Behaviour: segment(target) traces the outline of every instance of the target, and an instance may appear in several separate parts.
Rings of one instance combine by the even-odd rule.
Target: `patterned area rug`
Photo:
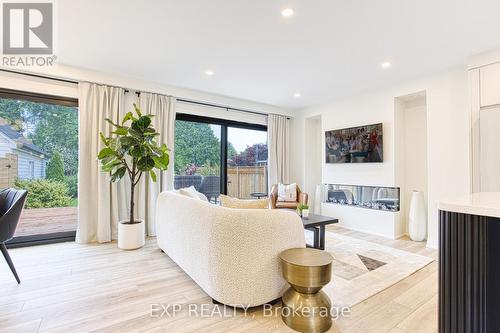
[[[432,262],[432,258],[419,255],[370,242],[326,231],[326,250],[334,256],[332,282],[323,288],[330,298],[335,306],[353,306],[385,289],[407,277]],[[306,243],[312,243],[312,233],[306,232]]]

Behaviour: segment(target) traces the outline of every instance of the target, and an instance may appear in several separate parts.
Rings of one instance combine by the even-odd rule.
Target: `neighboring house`
[[[35,145],[28,139],[19,132],[13,129],[10,125],[2,124],[0,127],[0,159],[8,157],[10,155],[17,155],[17,177],[20,179],[34,179],[45,178],[45,174],[47,161],[47,156],[41,148]]]

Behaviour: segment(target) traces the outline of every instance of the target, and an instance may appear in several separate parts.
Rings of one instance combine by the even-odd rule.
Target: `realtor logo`
[[[8,2],[2,4],[3,18],[3,54],[14,55],[53,54],[53,3],[24,3]]]

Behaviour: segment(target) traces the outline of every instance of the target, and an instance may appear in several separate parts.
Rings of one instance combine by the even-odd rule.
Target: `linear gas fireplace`
[[[325,203],[357,207],[369,209],[397,212],[400,210],[400,187],[394,187],[365,186],[355,185],[333,184],[322,184],[320,193],[321,197],[321,202]]]

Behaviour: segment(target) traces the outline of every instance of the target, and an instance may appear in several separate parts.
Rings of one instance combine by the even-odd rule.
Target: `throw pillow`
[[[221,206],[228,208],[249,209],[269,209],[269,203],[268,199],[255,199],[247,200],[235,198],[229,196],[223,195],[219,195]]]
[[[297,200],[297,187],[296,183],[294,183],[287,185],[279,183],[278,186],[278,196],[277,200],[283,202],[296,202]]]
[[[189,197],[201,200],[209,202],[206,196],[204,194],[197,191],[194,186],[190,186],[190,187],[180,189],[179,192],[180,194],[185,195]]]

